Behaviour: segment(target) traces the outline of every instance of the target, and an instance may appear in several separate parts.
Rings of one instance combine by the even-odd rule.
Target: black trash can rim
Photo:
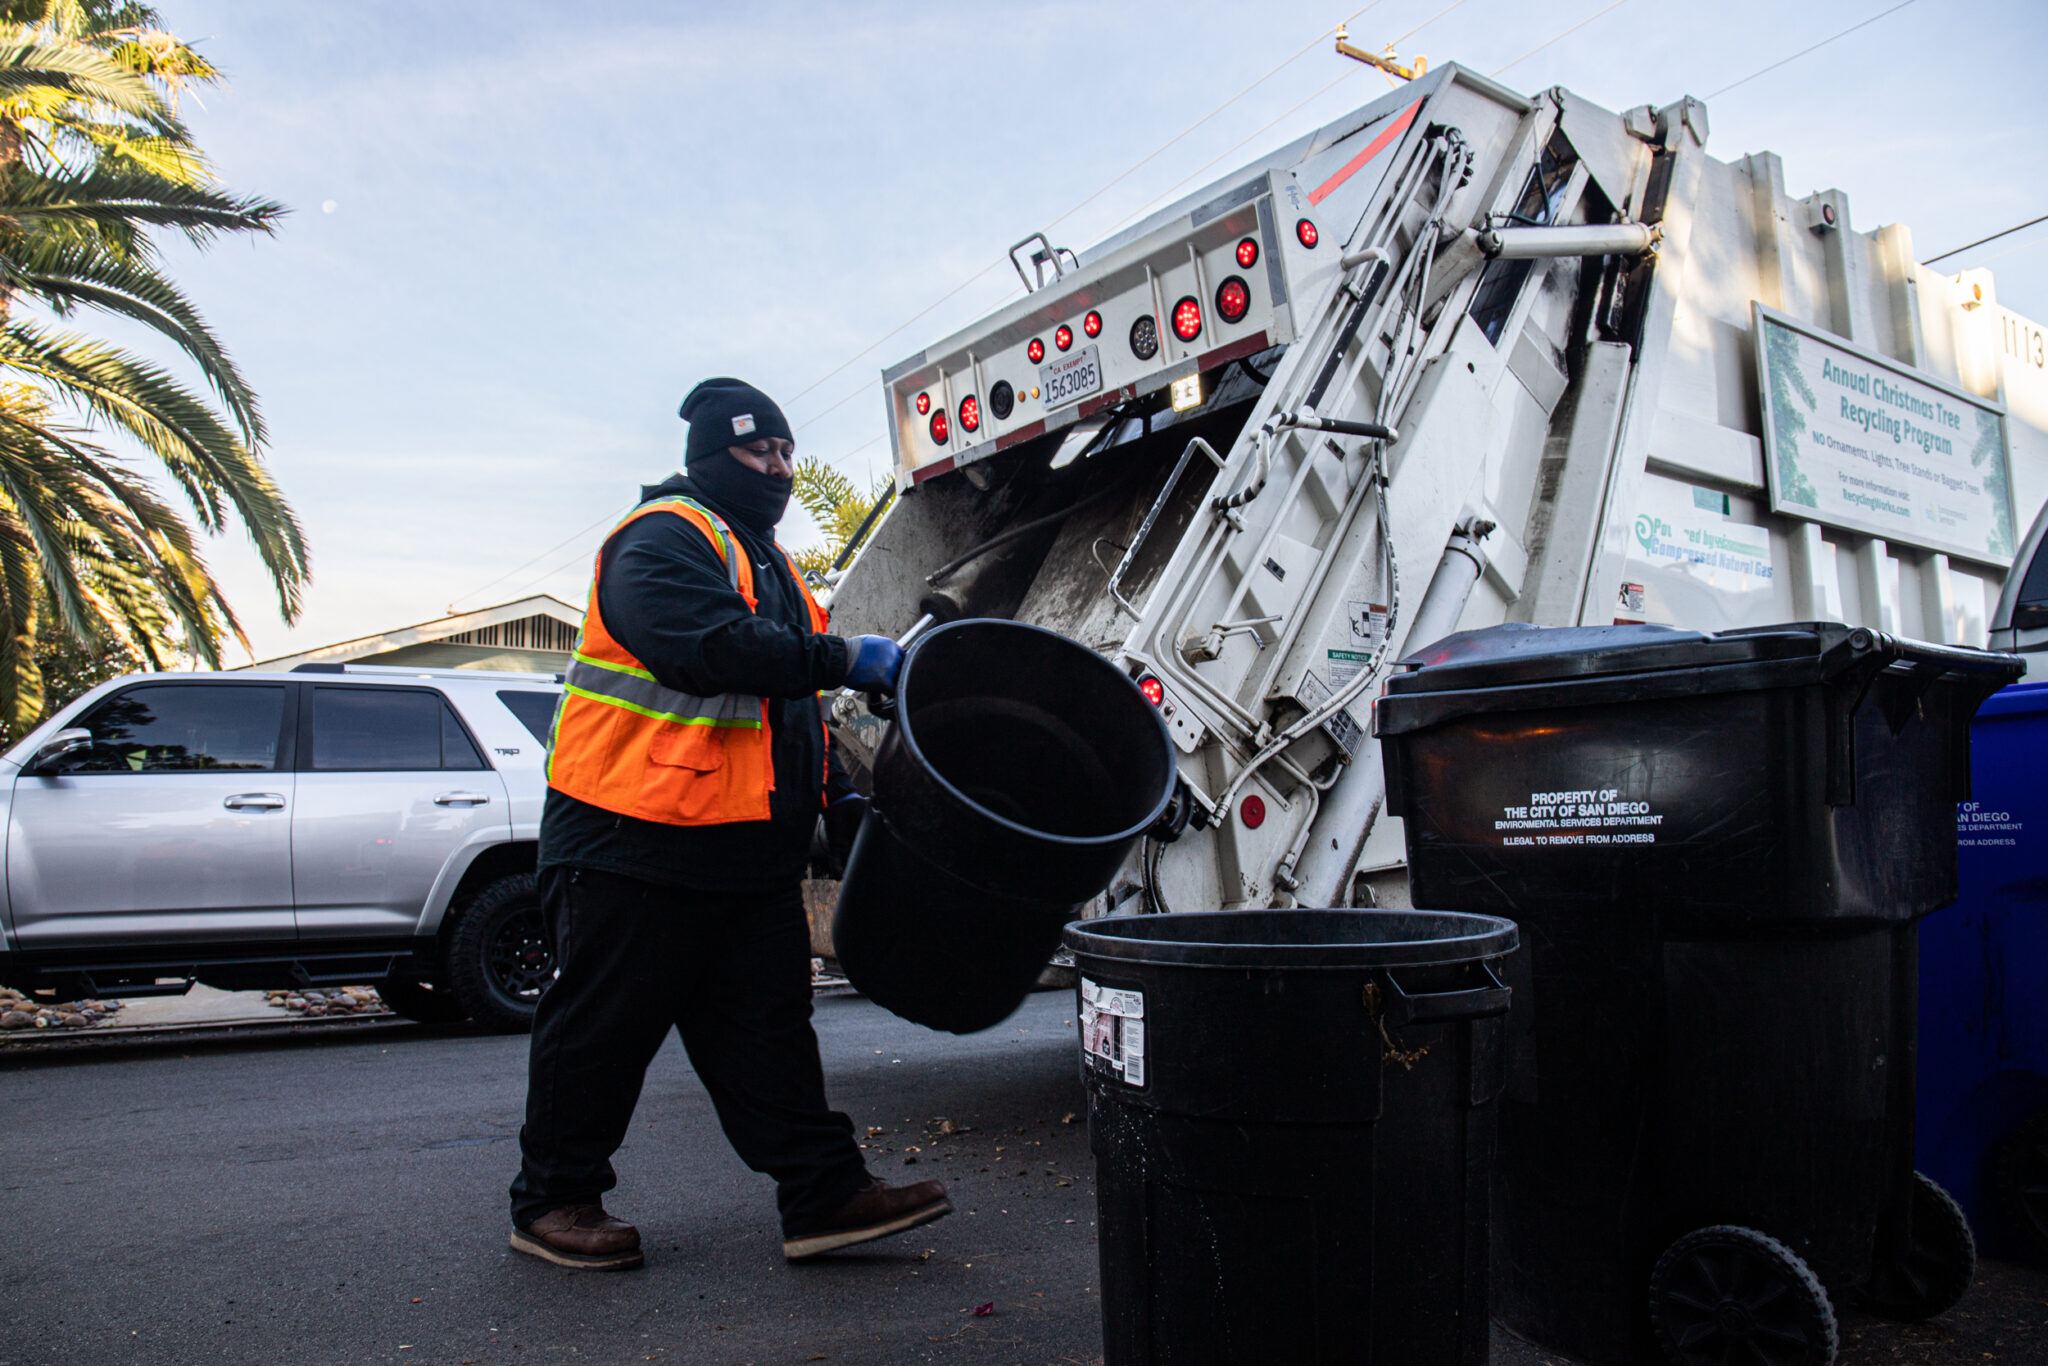
[[[1112,916],[1071,922],[1063,932],[1063,943],[1074,952],[1110,959],[1201,968],[1360,969],[1427,966],[1479,961],[1503,956],[1518,947],[1519,931],[1513,920],[1458,911],[1301,908],[1288,910],[1247,910]],[[1424,920],[1443,932],[1416,934],[1404,927],[1405,938],[1375,940],[1362,935],[1325,942],[1281,939],[1280,933],[1291,918],[1298,925],[1304,917],[1328,929],[1350,924],[1363,929],[1377,923],[1388,928],[1403,920]],[[1239,927],[1256,928],[1262,920],[1271,924],[1276,934],[1258,943],[1231,937],[1227,930]]]
[[[917,740],[915,727],[910,722],[915,657],[933,642],[968,629],[996,626],[1044,636],[1071,646],[1094,661],[1079,667],[1098,667],[1125,684],[1157,728],[1163,750],[1170,755],[1173,746],[1163,719],[1144,699],[1134,680],[1092,649],[1060,633],[1036,625],[999,618],[967,618],[939,626],[922,634],[906,649],[895,699],[896,727],[900,730],[901,740],[934,783],[955,800],[992,823],[1037,840],[1080,847],[1095,847],[1131,840],[1159,822],[1175,794],[1175,783],[1167,782],[1154,807],[1127,829],[1102,835],[1070,836],[1044,831],[1016,822],[973,800],[934,765]],[[877,811],[887,821],[887,811]]]

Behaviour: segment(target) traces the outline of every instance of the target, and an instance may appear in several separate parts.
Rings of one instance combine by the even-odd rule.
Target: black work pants
[[[774,1177],[785,1231],[837,1211],[869,1178],[848,1117],[828,1108],[814,1030],[808,932],[798,884],[767,894],[680,890],[592,869],[551,865],[538,880],[560,975],[539,1000],[531,1040],[526,1122],[521,1132],[522,1168],[511,1189],[513,1222],[522,1227],[552,1208],[595,1201],[617,1184],[610,1158],[624,1140],[649,1065],[671,1026],[676,1028],[734,1149],[750,1168]]]

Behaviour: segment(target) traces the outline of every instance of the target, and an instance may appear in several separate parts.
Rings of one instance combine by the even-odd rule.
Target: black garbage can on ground
[[[1917,919],[1956,895],[1954,803],[1968,794],[1968,724],[1979,703],[2018,670],[2013,657],[1912,642],[1834,624],[1800,624],[1710,635],[1659,627],[1495,628],[1458,634],[1414,654],[1376,708],[1392,812],[1404,818],[1412,894],[1422,904],[1514,916],[1527,948],[1508,969],[1519,996],[1510,1026],[1495,1229],[1495,1315],[1535,1341],[1593,1362],[1627,1364],[1661,1351],[1676,1360],[1827,1363],[1836,1349],[1832,1296],[1854,1291],[1879,1312],[1923,1318],[1951,1306],[1968,1287],[1975,1251],[1954,1202],[1912,1169]]]
[[[1515,925],[1494,917],[1417,912],[1286,910],[1126,916],[1076,922],[1064,934],[1078,965],[1082,1059],[1097,1177],[1106,1366],[1217,1366],[1284,1361],[1292,1366],[1483,1366],[1487,1359],[1487,1197],[1507,991],[1492,969],[1515,945]]]
[[[950,623],[922,635],[905,653],[893,706],[894,720],[877,753],[872,801],[853,846],[835,910],[834,945],[852,985],[886,1008],[916,1023],[960,1034],[988,1028],[1011,1014],[1035,984],[1077,906],[1105,889],[1134,843],[1148,832],[1170,839],[1186,816],[1166,726],[1129,676],[1089,648],[1046,629],[1006,620],[974,619]]]

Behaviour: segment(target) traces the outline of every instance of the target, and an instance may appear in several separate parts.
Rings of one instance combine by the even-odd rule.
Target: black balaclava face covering
[[[764,392],[733,378],[714,378],[698,384],[681,404],[680,415],[690,424],[685,453],[687,477],[724,513],[749,532],[770,540],[784,513],[793,488],[793,479],[774,477],[745,466],[728,449],[764,437],[794,440],[781,409]]]
[[[777,478],[743,465],[727,450],[723,449],[689,459],[686,472],[690,480],[724,513],[750,533],[772,541],[774,529],[784,514],[793,489],[793,479]]]

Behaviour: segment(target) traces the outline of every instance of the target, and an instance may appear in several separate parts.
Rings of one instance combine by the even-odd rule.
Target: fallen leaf
[[[976,1306],[973,1311],[975,1317],[988,1317],[993,1315],[995,1311],[995,1303],[991,1301]]]

